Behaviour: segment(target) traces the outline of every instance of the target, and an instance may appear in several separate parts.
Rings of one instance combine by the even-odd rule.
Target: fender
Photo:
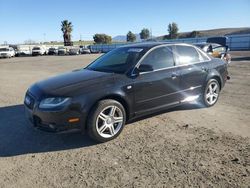
[[[97,90],[97,91],[86,94],[85,93],[84,101],[82,101],[83,106],[81,107],[84,114],[89,114],[91,110],[98,102],[98,101],[106,99],[112,99],[116,100],[121,103],[124,107],[127,115],[127,119],[129,119],[131,118],[133,114],[133,109],[132,111],[133,105],[132,107],[133,101],[133,97],[131,92],[131,96],[120,88],[117,88],[113,90],[110,88],[108,88],[112,90],[108,90],[102,91]],[[94,99],[96,100],[93,100]]]
[[[208,74],[206,79],[206,83],[211,79],[217,79],[217,81],[219,82],[221,89],[224,85],[224,83],[222,78],[219,72],[215,69],[211,69]]]
[[[99,100],[106,99],[113,99],[119,101],[124,107],[126,111],[127,115],[127,119],[130,119],[133,115],[133,108],[134,96],[133,87],[129,91],[127,88],[127,84],[121,84],[120,86],[115,89],[110,90],[109,92],[105,94],[106,95]]]

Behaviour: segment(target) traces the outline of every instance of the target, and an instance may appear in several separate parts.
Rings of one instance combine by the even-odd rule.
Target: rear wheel
[[[90,115],[87,126],[89,135],[95,140],[99,142],[105,142],[113,139],[117,137],[121,132],[125,124],[126,118],[126,114],[123,106],[118,102],[114,100],[109,99],[107,100],[103,100],[99,102],[98,103],[90,113]]]
[[[213,106],[218,100],[220,92],[220,86],[217,80],[216,79],[213,79],[209,80],[206,86],[205,90],[203,94],[202,100],[203,104],[207,107]]]

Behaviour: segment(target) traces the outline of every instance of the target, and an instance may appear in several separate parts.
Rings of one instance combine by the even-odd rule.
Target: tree
[[[73,27],[72,23],[67,20],[63,20],[61,23],[61,31],[63,32],[64,44],[66,46],[72,46],[73,44],[71,41],[71,32],[73,31]]]
[[[132,42],[136,41],[136,35],[130,31],[127,33],[127,42]]]
[[[150,37],[150,33],[149,29],[145,28],[143,28],[140,33],[140,38],[143,40],[148,39]]]
[[[112,37],[108,35],[104,34],[95,34],[93,37],[95,43],[98,44],[106,44],[111,43],[112,39]]]
[[[174,21],[173,23],[169,23],[168,27],[169,37],[171,39],[176,39],[178,36],[178,30],[179,32],[178,26]]]

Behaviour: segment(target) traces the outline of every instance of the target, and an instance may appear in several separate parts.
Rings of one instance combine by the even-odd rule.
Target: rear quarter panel
[[[218,58],[213,58],[210,63],[209,66],[209,72],[207,77],[207,81],[211,79],[211,78],[215,78],[215,77],[219,78],[220,84],[221,84],[221,88],[223,88],[227,79],[228,72],[227,69],[227,63],[224,61]]]

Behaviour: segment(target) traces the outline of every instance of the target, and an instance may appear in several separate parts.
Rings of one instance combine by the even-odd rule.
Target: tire
[[[215,79],[210,79],[207,83],[206,87],[205,88],[202,96],[202,100],[201,100],[203,105],[207,107],[211,107],[211,106],[215,105],[218,100],[220,92],[220,86],[219,82]]]
[[[106,142],[111,140],[117,137],[121,132],[125,124],[126,120],[126,113],[124,107],[117,101],[109,99],[105,100],[103,100],[99,101],[91,111],[88,120],[87,125],[87,129],[89,136],[93,139],[98,142]]]

